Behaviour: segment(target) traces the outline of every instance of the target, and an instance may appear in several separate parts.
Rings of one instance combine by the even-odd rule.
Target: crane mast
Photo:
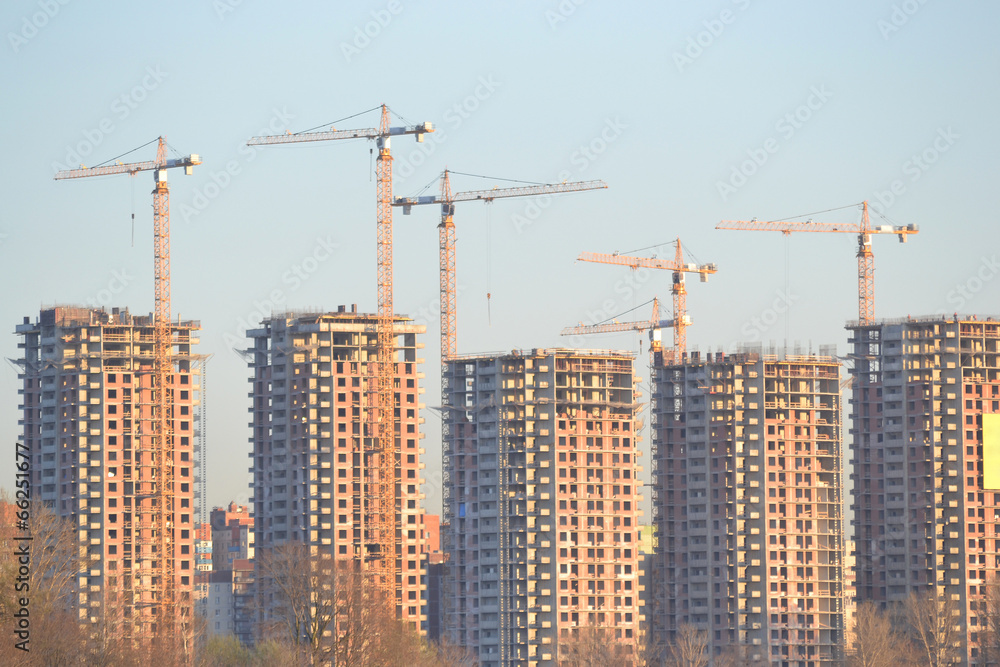
[[[687,315],[686,300],[686,291],[684,275],[679,267],[683,266],[683,254],[681,241],[678,237],[676,241],[675,260],[675,268],[672,275],[672,286],[673,308],[675,324],[674,328],[674,348],[676,353],[682,355],[686,350],[686,327],[690,320]]]
[[[379,136],[377,140],[378,156],[376,164],[377,190],[377,263],[378,302],[377,325],[378,352],[375,367],[375,391],[371,394],[372,400],[369,415],[372,430],[369,460],[365,468],[371,472],[373,488],[368,490],[371,503],[368,513],[369,526],[373,533],[369,543],[372,567],[373,583],[380,589],[391,595],[395,589],[396,541],[396,509],[395,480],[398,467],[395,449],[394,400],[394,346],[392,201],[392,159],[390,151],[388,106],[383,105]]]
[[[390,110],[383,104],[378,128],[351,130],[338,130],[252,137],[246,145],[269,145],[360,138],[375,140],[378,153],[376,164],[377,196],[377,295],[378,309],[376,321],[377,351],[374,362],[370,361],[367,382],[368,391],[367,430],[362,446],[366,479],[363,492],[364,506],[361,513],[365,521],[356,555],[361,561],[369,581],[375,588],[385,593],[398,608],[401,591],[396,575],[397,551],[397,473],[399,466],[395,434],[395,350],[393,293],[392,162],[390,138],[396,135],[414,135],[418,142],[423,142],[423,135],[434,131],[431,123],[400,127],[390,127]]]
[[[181,633],[187,660],[193,619],[191,594],[178,597],[176,575],[176,525],[174,486],[176,452],[173,428],[173,396],[171,387],[174,373],[173,336],[171,321],[171,292],[169,191],[167,168],[183,167],[188,175],[202,161],[196,153],[180,159],[167,159],[166,140],[161,135],[158,139],[157,157],[152,161],[59,171],[54,178],[60,180],[127,173],[131,176],[141,171],[154,171],[153,203],[154,281],[153,351],[148,420],[151,428],[149,440],[140,439],[134,466],[123,466],[123,484],[134,489],[134,497],[125,499],[138,519],[136,525],[125,529],[126,552],[123,556],[120,579],[125,608],[130,613],[149,606],[153,611],[152,615],[135,614],[122,626],[128,639],[157,639],[168,641]],[[145,560],[153,564],[150,569],[142,569],[137,565]]]
[[[858,288],[859,323],[863,325],[874,322],[874,257],[871,243],[873,234],[896,234],[902,243],[907,242],[909,235],[919,233],[917,225],[881,225],[873,228],[870,223],[868,201],[860,203],[862,210],[862,219],[860,223],[847,224],[802,222],[788,221],[759,221],[755,218],[749,221],[721,221],[715,229],[753,231],[778,231],[787,236],[793,232],[844,233],[857,234]]]
[[[449,173],[446,168],[441,183],[441,222],[439,226],[439,259],[441,362],[443,367],[446,360],[457,354],[457,319],[455,227],[453,222],[455,208],[451,190]],[[409,207],[404,208],[404,214],[409,214]]]
[[[857,254],[858,264],[859,294],[859,320],[864,323],[874,321],[874,257],[871,245],[871,228],[867,200],[863,204],[861,228],[858,238],[858,250]],[[901,240],[905,241],[906,233],[900,235]]]
[[[159,478],[153,482],[156,505],[153,526],[156,541],[161,587],[159,606],[158,630],[166,637],[172,636],[175,630],[175,617],[173,613],[176,603],[175,560],[172,553],[173,528],[176,523],[174,516],[174,480],[175,446],[173,428],[173,396],[170,388],[173,374],[173,350],[171,322],[170,238],[169,217],[169,190],[165,168],[154,172],[155,187],[153,191],[154,203],[154,351],[151,399],[153,414],[153,438],[151,450],[147,455],[160,462]],[[157,162],[162,165],[165,161],[165,143],[161,140],[158,147]]]

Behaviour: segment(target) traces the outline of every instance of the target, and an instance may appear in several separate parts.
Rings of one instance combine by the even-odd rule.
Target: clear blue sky
[[[669,273],[630,276],[627,269],[574,262],[580,251],[631,251],[680,237],[695,259],[720,266],[707,285],[689,280],[690,346],[709,350],[754,340],[846,345],[845,320],[857,317],[855,239],[847,235],[781,235],[715,231],[720,219],[782,218],[880,198],[897,189],[885,214],[896,223],[921,226],[905,247],[889,236],[875,238],[878,317],[958,311],[991,314],[999,310],[996,210],[1000,47],[995,38],[1000,8],[991,2],[850,1],[837,3],[729,1],[699,3],[517,2],[499,4],[456,2],[265,3],[259,0],[159,3],[8,0],[0,10],[3,124],[0,128],[0,271],[4,358],[17,357],[15,325],[44,305],[90,302],[148,312],[152,306],[150,174],[55,182],[54,169],[78,158],[91,167],[165,134],[177,152],[202,154],[205,163],[190,178],[172,172],[173,312],[203,322],[201,352],[215,355],[209,367],[209,503],[247,497],[247,368],[231,347],[276,291],[284,308],[375,307],[375,191],[367,142],[332,142],[248,151],[241,143],[265,129],[301,131],[386,103],[410,122],[433,121],[441,129],[420,148],[409,139],[394,140],[396,195],[415,194],[445,168],[535,182],[602,178],[610,189],[543,201],[519,200],[457,206],[460,353],[565,345],[561,327],[614,315],[659,296],[669,300]],[[437,209],[427,206],[395,219],[396,309],[427,323],[424,402],[438,406]],[[10,445],[19,437],[16,371],[9,365],[0,377],[0,429]],[[439,419],[427,410],[427,510],[439,511]],[[637,335],[592,338],[587,346],[638,350]],[[817,221],[856,222],[857,210],[814,216]],[[494,182],[455,177],[456,190],[490,187]],[[337,124],[345,129],[376,124],[371,114]],[[329,243],[338,247],[325,261],[311,261]],[[11,466],[3,464],[0,485],[12,486]],[[152,145],[125,159],[152,159]],[[135,198],[135,246],[129,224]],[[648,306],[624,319],[647,317]]]

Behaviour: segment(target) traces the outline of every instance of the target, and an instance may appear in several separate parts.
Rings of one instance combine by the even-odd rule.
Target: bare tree
[[[76,579],[84,564],[79,554],[79,546],[73,521],[59,516],[40,502],[33,502],[30,519],[31,548],[31,572],[30,579],[32,611],[44,616],[55,611],[73,612],[73,597]]]
[[[635,638],[635,663],[636,667],[651,667],[660,665],[660,649],[656,644],[652,633],[647,625],[637,630]]]
[[[110,615],[103,617],[99,623],[88,628],[89,633],[86,649],[86,662],[88,666],[97,667],[128,667],[141,664],[142,660],[146,656],[142,646],[132,642],[126,635],[120,618]]]
[[[755,664],[762,664],[759,662],[755,663],[751,658],[749,646],[738,644],[729,644],[720,654],[715,657],[714,663],[714,667],[749,667]]]
[[[707,633],[685,623],[678,630],[674,641],[666,650],[666,664],[672,667],[708,667],[710,657],[709,652],[709,639]]]
[[[307,546],[297,543],[288,544],[259,550],[257,555],[258,579],[258,602],[265,625],[263,634],[266,638],[283,640],[311,664],[323,664],[330,659],[333,641],[323,639],[332,630],[335,618],[335,602],[332,590],[334,581],[333,570],[335,564],[329,557],[312,553]]]
[[[940,667],[962,662],[962,649],[964,634],[960,626],[961,619],[958,608],[951,600],[932,593],[923,594],[911,593],[904,603],[901,610],[908,637],[919,655],[921,663],[933,667]]]
[[[984,598],[978,602],[980,606],[978,639],[979,643],[979,664],[984,666],[1000,664],[1000,580],[994,578],[989,582]]]
[[[16,511],[26,511],[10,502],[9,494],[0,490],[0,623],[6,636],[13,637],[21,598],[27,600],[30,623],[30,652],[18,650],[13,642],[0,643],[0,665],[93,665],[97,667],[127,667],[151,664],[167,667],[190,664],[190,648],[176,637],[163,635],[144,642],[128,639],[122,624],[121,607],[112,599],[105,600],[95,623],[88,618],[91,608],[78,609],[77,592],[79,575],[88,569],[85,545],[81,544],[73,519],[62,517],[39,501],[31,499],[27,531],[20,523]],[[27,580],[23,581],[22,565],[28,570]],[[114,588],[113,575],[107,585],[109,591]],[[18,560],[25,556],[30,560],[26,565]]]
[[[627,643],[616,637],[614,628],[585,626],[576,629],[572,635],[565,639],[560,639],[558,645],[559,662],[566,667],[631,667],[634,663],[634,647],[632,642]]]
[[[903,638],[894,630],[891,618],[880,610],[876,604],[870,601],[859,603],[855,616],[854,645],[847,647],[847,667],[895,667],[901,660],[901,653]]]
[[[262,619],[262,635],[285,644],[304,664],[359,667],[426,666],[442,664],[436,651],[422,640],[416,631],[396,618],[395,603],[381,591],[370,586],[357,561],[337,558],[297,542],[258,551],[258,598]]]
[[[435,649],[439,663],[443,667],[476,667],[478,660],[469,649],[453,644],[443,638],[436,643]]]
[[[391,663],[403,627],[397,622],[383,593],[367,586],[364,575],[352,562],[341,568],[337,575],[335,602],[335,614],[337,622],[336,637],[333,645],[334,665],[358,665],[364,667]]]
[[[5,641],[0,652],[0,663],[7,665],[68,665],[77,663],[81,638],[74,605],[74,586],[82,565],[75,531],[72,522],[59,516],[40,502],[32,501],[27,532],[16,523],[16,508],[6,491],[0,491],[0,623],[7,638],[14,638],[21,597],[27,600],[30,623],[30,653],[16,650],[14,641]],[[25,581],[18,549],[28,549],[29,564],[25,567],[29,573]],[[16,539],[30,536],[30,541]]]
[[[286,645],[271,641],[262,642],[252,648],[245,646],[233,634],[224,636],[214,636],[207,641],[199,656],[198,667],[298,667],[299,663],[293,651]]]

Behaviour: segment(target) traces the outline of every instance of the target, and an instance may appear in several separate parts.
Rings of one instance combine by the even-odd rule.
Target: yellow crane
[[[176,560],[181,555],[177,553],[176,527],[179,523],[174,504],[174,469],[177,464],[173,428],[173,400],[170,387],[174,371],[171,317],[171,279],[168,168],[183,168],[189,176],[202,159],[196,154],[168,160],[166,139],[161,136],[158,140],[157,157],[152,161],[111,165],[60,171],[53,178],[62,180],[118,174],[134,175],[142,171],[153,171],[154,282],[155,302],[153,317],[154,330],[150,413],[151,431],[148,450],[141,442],[132,466],[123,466],[123,489],[132,487],[134,492],[129,501],[137,520],[132,531],[134,553],[122,554],[120,575],[125,607],[134,610],[149,606],[153,611],[152,617],[134,612],[131,617],[139,625],[137,638],[135,625],[125,623],[125,632],[131,638],[149,639],[156,635],[165,638],[176,637],[178,616],[185,639],[192,631],[193,616],[191,595],[177,597]],[[138,569],[137,563],[152,562],[152,570]]]
[[[633,269],[645,268],[669,270],[673,272],[672,281],[673,318],[674,344],[672,352],[663,356],[679,360],[686,351],[686,328],[692,323],[686,308],[686,291],[684,273],[697,273],[704,283],[709,275],[717,272],[717,266],[713,264],[705,264],[685,263],[681,241],[678,237],[675,242],[675,260],[629,256],[616,253],[606,254],[584,252],[579,255],[578,260],[584,261],[628,266]]]
[[[635,331],[650,331],[651,349],[659,349],[660,341],[656,332],[660,328],[673,327],[673,320],[660,321],[659,312],[659,301],[655,296],[652,300],[652,314],[649,320],[618,322],[620,321],[607,322],[589,325],[585,325],[581,322],[576,326],[564,328],[559,334],[564,336],[587,335],[617,333]]]
[[[456,266],[456,232],[454,222],[455,202],[478,201],[491,204],[495,199],[555,194],[607,188],[607,184],[599,180],[553,184],[536,184],[517,187],[466,191],[452,194],[449,169],[445,169],[441,177],[440,196],[401,197],[394,199],[393,206],[402,207],[404,215],[409,215],[413,206],[441,204],[441,221],[438,226],[439,236],[440,344],[442,396],[446,395],[446,362],[457,354],[457,289]],[[449,426],[444,423],[442,457],[445,462],[443,467],[444,521],[452,521],[449,497],[450,482],[448,460],[452,455],[447,430]],[[500,517],[502,541],[506,539],[506,509],[502,509]],[[500,547],[501,568],[505,567],[506,547]],[[505,452],[506,444],[505,429],[501,426],[501,448]],[[502,609],[500,615],[502,627],[506,622],[506,613]],[[506,597],[501,593],[501,605],[506,604]]]
[[[715,229],[754,231],[778,231],[787,236],[794,232],[848,233],[857,235],[859,323],[863,325],[874,321],[874,257],[871,245],[871,235],[876,234],[896,234],[901,242],[905,243],[908,239],[908,235],[918,233],[919,229],[914,225],[901,226],[895,225],[883,225],[872,227],[870,223],[868,201],[842,208],[848,208],[859,205],[862,209],[862,219],[860,223],[845,224],[829,223],[814,223],[811,219],[806,221],[759,221],[755,218],[749,221],[721,221]]]
[[[456,257],[455,243],[454,204],[458,202],[475,201],[490,203],[496,199],[566,193],[608,188],[607,184],[600,180],[531,185],[516,187],[466,191],[452,194],[449,172],[446,168],[441,179],[441,194],[436,196],[401,197],[395,199],[393,206],[402,207],[404,215],[409,215],[412,207],[418,205],[441,204],[441,221],[438,227],[439,235],[440,330],[441,364],[457,354]]]
[[[378,152],[376,167],[377,189],[377,289],[378,299],[377,332],[378,351],[373,374],[369,369],[368,386],[368,431],[364,446],[366,481],[365,507],[362,512],[366,522],[357,555],[365,565],[370,581],[379,589],[390,594],[399,605],[400,586],[395,573],[397,549],[397,532],[396,457],[394,403],[394,342],[392,214],[392,163],[390,140],[392,136],[413,135],[421,143],[425,134],[434,131],[432,124],[427,122],[411,126],[390,127],[390,109],[383,103],[379,127],[353,130],[327,130],[252,137],[246,145],[257,146],[362,138],[376,141]]]

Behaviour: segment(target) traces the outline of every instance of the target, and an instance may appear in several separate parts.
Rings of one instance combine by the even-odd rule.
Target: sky
[[[248,137],[331,126],[344,130],[377,126],[377,112],[342,120],[385,103],[397,114],[393,124],[433,123],[437,130],[420,145],[407,136],[393,139],[394,195],[435,194],[442,169],[490,177],[453,176],[453,191],[512,186],[502,178],[539,183],[603,179],[609,189],[561,196],[457,204],[458,351],[462,354],[562,346],[631,350],[645,379],[648,348],[639,334],[561,338],[562,327],[611,319],[647,319],[654,295],[669,305],[670,274],[575,261],[583,251],[673,256],[672,240],[680,238],[690,261],[719,265],[707,283],[688,280],[689,349],[732,350],[742,344],[834,345],[847,354],[845,321],[857,318],[856,237],[848,234],[792,234],[715,230],[721,220],[788,218],[843,223],[860,222],[859,201],[870,201],[873,224],[917,225],[920,231],[903,246],[891,235],[875,236],[876,318],[957,312],[995,315],[1000,291],[994,179],[1000,146],[1000,45],[995,38],[1000,6],[983,1],[877,0],[813,3],[748,0],[649,3],[576,0],[492,3],[444,2],[269,3],[253,0],[158,3],[6,0],[0,9],[2,95],[0,224],[1,354],[8,360],[18,357],[16,324],[57,303],[152,310],[152,174],[54,181],[58,169],[155,158],[155,145],[121,156],[163,135],[178,155],[199,154],[204,162],[189,176],[170,170],[173,315],[202,322],[200,352],[207,355],[208,504],[248,499],[247,367],[238,353],[246,330],[274,311],[331,309],[355,302],[363,313],[376,311],[375,186],[370,142],[353,140],[249,149]],[[426,510],[440,512],[440,462],[437,206],[394,215],[395,310],[424,324]],[[0,426],[11,462],[20,432],[17,369],[8,362],[0,376]],[[13,486],[13,466],[0,464],[0,487]]]

